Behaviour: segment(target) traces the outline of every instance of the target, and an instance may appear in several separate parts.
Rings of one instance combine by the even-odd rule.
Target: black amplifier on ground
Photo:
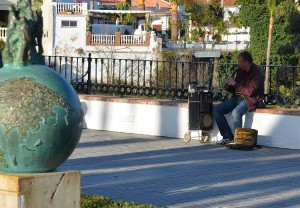
[[[213,111],[212,113],[213,105],[213,96],[212,92],[202,87],[198,87],[198,83],[194,82],[193,82],[189,84],[188,96],[189,94],[188,99],[189,121],[189,130],[198,130],[209,131],[213,129]]]

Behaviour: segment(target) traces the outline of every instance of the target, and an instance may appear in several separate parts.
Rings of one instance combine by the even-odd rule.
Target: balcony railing
[[[115,35],[104,35],[92,34],[92,39],[91,43],[94,44],[98,45],[99,43],[99,45],[104,44],[115,44]]]
[[[0,39],[4,41],[6,40],[7,34],[7,28],[0,27]]]
[[[145,44],[146,40],[145,36],[139,35],[122,35],[121,38],[121,44],[126,45],[132,45],[141,44]]]
[[[88,31],[86,38],[86,45],[91,46],[111,45],[112,46],[123,46],[121,45],[128,46],[149,46],[150,44],[150,33],[146,33],[145,35],[123,35],[122,36],[120,32],[117,32],[113,35],[93,34],[92,34]]]
[[[71,13],[76,14],[82,14],[86,12],[87,10],[87,3],[57,3],[56,8],[57,15],[58,14],[65,14],[69,11],[71,11]]]
[[[170,49],[188,49],[207,50],[218,50],[225,51],[244,50],[248,48],[249,47],[249,43],[245,42],[241,43],[237,42],[221,42],[217,43],[209,42],[196,42],[178,41],[180,42],[172,43],[174,42],[170,42],[165,46]]]

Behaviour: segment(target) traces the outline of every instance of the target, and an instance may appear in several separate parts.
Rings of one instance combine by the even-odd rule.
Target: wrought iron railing
[[[270,66],[270,83],[269,81],[270,90],[268,98],[268,104],[273,105],[291,107],[300,107],[300,66]],[[264,69],[267,67],[263,64],[261,67]]]
[[[187,62],[178,62],[150,60],[109,59],[105,58],[91,58],[91,56],[86,58],[78,57],[70,57],[54,56],[50,57],[46,57],[46,64],[61,74],[72,83],[75,88],[79,93],[96,94],[110,94],[123,96],[130,95],[165,98],[180,99],[186,99],[187,95],[188,84],[193,81],[198,81],[200,85],[210,88],[212,80],[212,75],[209,80],[208,77],[213,73],[213,63]]]
[[[195,81],[214,92],[214,101],[221,101],[227,98],[231,95],[221,89],[227,77],[231,75],[233,70],[238,66],[235,64],[221,63],[217,64],[212,61],[204,62],[189,62],[146,60],[120,59],[92,58],[90,53],[88,57],[78,57],[46,56],[46,64],[65,77],[74,87],[79,93],[90,94],[119,95],[117,96],[140,96],[161,98],[174,99],[187,99],[189,83]],[[270,92],[267,97],[268,104],[290,107],[300,107],[300,67],[292,66],[270,66]],[[266,66],[261,66],[264,71]]]

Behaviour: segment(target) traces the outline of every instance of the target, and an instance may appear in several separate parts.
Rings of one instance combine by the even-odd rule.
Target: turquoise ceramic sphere
[[[59,166],[71,155],[79,141],[82,130],[82,121],[83,115],[78,97],[72,86],[59,74],[46,66],[38,65],[32,65],[22,68],[13,68],[8,66],[0,69],[0,172],[22,173],[37,172],[46,172],[54,170]]]

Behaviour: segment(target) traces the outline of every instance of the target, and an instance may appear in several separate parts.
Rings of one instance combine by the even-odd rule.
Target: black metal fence
[[[270,66],[270,80],[269,84],[270,88],[270,92],[267,98],[268,98],[268,104],[271,105],[276,105],[296,108],[300,107],[300,67],[294,66]],[[266,67],[264,64],[262,67],[264,70]]]
[[[108,94],[124,96],[129,95],[177,99],[186,99],[188,86],[190,82],[195,81],[209,89],[212,86],[214,66],[213,62],[177,62],[165,61],[143,60],[114,59],[98,58],[91,58],[91,56],[86,58],[78,57],[67,57],[55,56],[53,57],[46,57],[46,64],[64,76],[74,87],[79,93],[92,94]]]
[[[228,76],[230,76],[237,65],[235,64],[207,62],[188,62],[145,60],[114,59],[100,58],[92,58],[90,53],[88,57],[74,57],[52,56],[45,57],[47,65],[55,70],[65,77],[74,87],[78,93],[87,94],[97,94],[127,96],[140,96],[161,98],[174,99],[187,99],[188,93],[188,86],[190,82],[196,81],[201,86],[214,91],[214,101],[221,101],[231,96],[222,89],[223,84]],[[270,66],[270,92],[267,97],[268,104],[292,107],[300,107],[300,67],[292,66]],[[262,69],[265,70],[266,66],[261,65]]]

